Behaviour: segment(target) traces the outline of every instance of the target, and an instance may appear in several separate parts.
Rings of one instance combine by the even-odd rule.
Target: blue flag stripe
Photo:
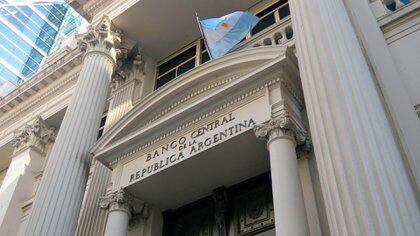
[[[255,16],[248,12],[235,12],[220,18],[213,18],[201,21],[203,29],[203,35],[207,43],[208,48],[213,59],[217,58],[227,53],[247,35],[257,23],[259,19]]]

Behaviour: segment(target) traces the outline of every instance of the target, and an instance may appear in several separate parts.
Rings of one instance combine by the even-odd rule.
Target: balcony
[[[288,0],[281,0],[267,6],[262,6],[259,10],[251,9],[247,9],[257,15],[260,19],[259,23],[254,28],[237,46],[230,51],[230,53],[245,49],[266,46],[276,46],[274,45],[291,46],[294,44],[293,39],[293,30],[291,25],[291,21]],[[170,81],[177,78],[183,74],[205,63],[210,60],[207,50],[201,38],[197,38],[191,43],[169,56],[157,63],[156,90]]]

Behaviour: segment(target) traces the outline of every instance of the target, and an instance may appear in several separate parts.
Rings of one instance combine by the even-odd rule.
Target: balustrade
[[[290,16],[278,22],[265,29],[265,30],[251,37],[244,41],[235,48],[234,51],[243,49],[263,46],[280,45],[290,46],[295,43],[293,43],[293,31]]]
[[[370,0],[372,10],[377,18],[381,17],[391,12],[393,12],[416,0]]]

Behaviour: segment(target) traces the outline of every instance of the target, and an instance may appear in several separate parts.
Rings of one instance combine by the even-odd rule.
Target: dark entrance
[[[270,173],[266,173],[228,188],[222,187],[214,190],[213,194],[197,201],[174,210],[169,210],[164,212],[164,236],[204,236],[265,235],[263,236],[275,235],[274,230],[274,213],[272,199]]]

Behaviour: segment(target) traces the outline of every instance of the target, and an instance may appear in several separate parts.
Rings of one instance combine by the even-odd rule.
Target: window
[[[163,63],[158,66],[158,76],[156,86],[158,88],[177,77],[190,70],[194,68],[196,63],[196,45],[192,45],[194,46],[188,48],[179,54]]]
[[[106,113],[102,116],[99,129],[97,137],[97,140],[102,137],[104,130],[104,128],[106,123],[107,115]]]
[[[200,40],[201,44],[201,64],[202,64],[210,60],[210,57],[207,49],[205,45],[204,40]]]
[[[206,62],[210,60],[210,56],[203,40],[201,39],[195,41],[191,47],[191,45],[182,50],[173,57],[169,57],[170,59],[165,61],[158,66],[158,73],[156,85],[156,90],[162,86],[170,81],[194,68],[198,65]]]
[[[255,26],[251,32],[252,36],[258,33],[277,22],[285,18],[290,15],[290,12],[287,0],[279,0],[279,1],[256,14],[260,19],[260,20],[256,26]]]

